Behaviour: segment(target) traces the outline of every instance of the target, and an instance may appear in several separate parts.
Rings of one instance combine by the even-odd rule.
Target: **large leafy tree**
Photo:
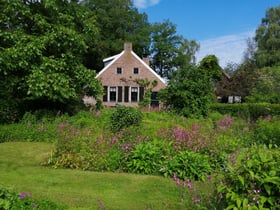
[[[280,6],[279,6],[272,8],[268,9],[264,18],[262,19],[261,24],[256,31],[255,40],[257,44],[257,50],[255,55],[258,66],[259,67],[269,67],[274,66],[280,63]]]
[[[76,1],[53,0],[35,0],[31,1],[19,0],[10,1],[6,0],[2,0],[0,6],[1,13],[0,16],[0,74],[1,82],[0,86],[5,86],[6,88],[0,95],[10,95],[2,101],[1,112],[5,112],[5,105],[11,101],[18,101],[21,109],[25,109],[23,105],[29,104],[29,108],[35,107],[39,104],[49,104],[56,105],[60,104],[62,109],[75,101],[80,101],[82,94],[90,94],[96,97],[101,91],[101,86],[95,78],[95,71],[86,68],[83,63],[83,56],[87,51],[87,45],[88,37],[93,36],[97,33],[96,28],[91,21],[92,16],[87,9],[78,5]]]
[[[133,6],[133,2],[130,0],[83,0],[82,3],[94,13],[96,18],[96,24],[99,30],[99,34],[96,38],[97,45],[94,47],[92,47],[88,54],[88,60],[87,65],[95,69],[101,70],[103,67],[102,59],[116,54],[120,52],[123,47],[124,42],[128,41],[133,43],[133,49],[138,55],[149,54],[150,36],[150,24],[148,21],[148,16],[144,13],[139,13],[137,9]]]
[[[273,67],[268,67],[261,69],[258,73],[258,79],[255,84],[251,91],[249,96],[246,99],[250,102],[257,102],[276,103],[280,104],[280,68],[279,66],[275,66]]]
[[[172,71],[175,65],[174,60],[177,54],[177,50],[182,39],[182,37],[178,36],[177,33],[176,29],[176,25],[171,22],[167,20],[162,23],[154,23],[152,29],[152,35],[151,33],[152,43],[151,49],[152,57],[152,66],[157,73],[161,76],[170,79],[172,74]]]
[[[209,55],[202,59],[199,66],[189,64],[179,69],[174,72],[172,77],[169,82],[167,88],[160,92],[160,98],[166,108],[174,110],[176,113],[181,114],[187,117],[194,117],[207,116],[209,109],[209,105],[214,99],[214,82],[220,80],[222,74],[222,70],[219,65],[217,57],[213,55]]]
[[[177,34],[176,25],[168,20],[163,21],[165,22],[159,23],[153,23],[151,31],[151,50],[152,61],[151,63],[154,70],[161,76],[167,79],[171,79],[173,72],[179,69],[187,67],[191,64],[195,64],[195,54],[199,49],[199,45],[194,40],[190,40],[190,41],[183,37]]]

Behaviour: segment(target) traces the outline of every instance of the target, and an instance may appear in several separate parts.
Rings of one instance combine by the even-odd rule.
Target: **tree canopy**
[[[274,66],[280,63],[280,6],[276,6],[278,7],[269,8],[266,12],[265,17],[262,19],[261,24],[256,31],[255,38],[255,40],[257,44],[257,50],[255,55],[256,57],[256,61],[259,67],[269,67]]]
[[[83,57],[87,51],[87,37],[96,35],[97,31],[89,11],[75,2],[59,0],[55,1],[48,0],[42,1],[26,1],[20,0],[12,1],[4,0],[0,6],[1,11],[0,22],[0,41],[1,45],[0,52],[0,76],[2,85],[8,87],[3,95],[9,95],[8,103],[14,100],[20,102],[19,106],[23,109],[23,104],[28,104],[30,108],[40,101],[53,103],[66,105],[74,101],[80,100],[82,95],[87,94],[95,96],[101,93],[101,85],[95,78],[95,71],[86,68],[83,62]],[[3,107],[0,112],[4,112]]]

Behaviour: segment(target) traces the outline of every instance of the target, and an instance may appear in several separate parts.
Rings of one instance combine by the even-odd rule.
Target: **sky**
[[[180,35],[189,40],[194,40],[200,44],[200,49],[197,55],[196,54],[198,63],[203,57],[213,54],[218,57],[220,66],[224,67],[229,63],[241,63],[245,50],[246,52],[247,44],[246,40],[253,37],[257,28],[261,23],[262,18],[264,18],[268,8],[280,6],[280,0],[133,0],[134,6],[138,8],[139,12],[148,14],[149,23],[160,22],[169,20],[176,25],[178,35]]]

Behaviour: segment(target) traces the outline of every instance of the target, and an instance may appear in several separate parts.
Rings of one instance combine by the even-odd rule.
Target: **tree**
[[[133,50],[139,55],[149,54],[150,38],[150,24],[147,16],[144,12],[143,14],[139,13],[137,9],[133,6],[133,2],[130,0],[83,0],[82,3],[93,12],[96,18],[96,25],[99,31],[99,34],[96,38],[96,45],[90,48],[90,50],[87,56],[87,63],[88,67],[99,70],[101,70],[103,67],[102,59],[117,54],[123,47],[124,42],[129,42],[133,43]]]
[[[195,55],[198,51],[200,47],[198,43],[197,44],[194,40],[190,40],[190,41],[184,38],[182,38],[182,39],[177,50],[177,55],[176,55],[174,60],[175,70],[178,69],[183,68],[191,64],[191,65],[195,65],[196,63],[196,59]]]
[[[61,0],[53,1],[49,0],[41,1],[29,1],[19,0],[13,1],[3,0],[0,5],[1,9],[0,22],[0,41],[1,45],[0,52],[0,70],[1,86],[5,83],[7,90],[3,95],[9,92],[10,96],[9,100],[14,99],[20,103],[17,107],[24,110],[24,104],[28,104],[28,109],[38,107],[37,105],[41,105],[46,106],[51,104],[65,109],[67,105],[78,101],[82,102],[81,96],[85,94],[89,94],[95,97],[103,91],[99,81],[95,79],[95,71],[86,68],[83,64],[83,56],[87,50],[86,40],[89,35],[94,36],[97,32],[96,27],[87,20],[92,17],[86,8],[80,6],[74,1],[65,1]]]
[[[256,31],[255,38],[255,40],[257,44],[257,50],[255,54],[256,60],[258,67],[262,68],[263,67],[271,67],[276,65],[280,63],[280,6],[276,6],[278,7],[271,8],[266,11],[266,15],[265,16],[262,20],[261,24]]]
[[[177,113],[183,115],[187,117],[194,117],[207,116],[209,111],[208,105],[215,99],[214,92],[214,85],[216,81],[220,80],[222,74],[222,70],[218,63],[217,57],[213,55],[206,56],[208,57],[203,58],[198,67],[194,65],[189,65],[175,71],[173,76],[169,82],[167,87],[160,92],[159,96],[163,103],[166,108],[173,110]]]
[[[170,79],[175,65],[174,60],[177,55],[179,46],[182,39],[182,37],[178,36],[176,31],[176,27],[173,23],[168,20],[167,20],[162,23],[154,23],[152,27],[152,34],[151,32],[152,42],[151,50],[152,56],[152,60],[151,64],[154,70],[162,77],[164,77]]]
[[[280,82],[279,84],[280,78],[280,66],[276,66],[274,67],[267,67],[260,70],[259,73],[258,79],[255,84],[250,94],[246,99],[250,102],[256,103],[257,102],[276,103],[280,104]]]

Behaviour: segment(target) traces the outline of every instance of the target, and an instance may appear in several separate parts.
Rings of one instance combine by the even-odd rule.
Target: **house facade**
[[[147,80],[151,82],[156,81],[156,86],[152,88],[151,106],[158,106],[159,102],[157,96],[158,91],[166,87],[165,81],[149,66],[149,59],[147,58],[141,59],[138,55],[133,52],[131,43],[124,43],[124,49],[121,53],[103,60],[104,64],[104,68],[97,74],[96,78],[100,80],[102,84],[104,89],[103,100],[103,105],[106,106],[112,107],[117,105],[132,106],[136,107],[143,98],[147,87],[140,86],[142,85],[136,81],[143,80]]]

